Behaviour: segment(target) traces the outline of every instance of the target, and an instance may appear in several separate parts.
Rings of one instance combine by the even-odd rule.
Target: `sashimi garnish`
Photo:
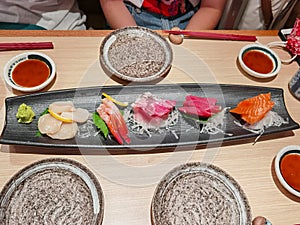
[[[263,134],[267,128],[274,126],[279,127],[283,124],[288,124],[288,119],[285,120],[277,113],[273,111],[269,111],[262,120],[261,120],[254,124],[247,124],[249,123],[241,124],[240,122],[236,121],[234,121],[235,124],[241,127],[246,130],[256,134],[258,134],[253,144],[255,144],[258,140]]]
[[[258,134],[262,134],[264,131],[266,129],[273,126],[279,127],[283,124],[287,124],[288,123],[288,119],[285,120],[277,113],[273,111],[269,111],[262,120],[261,120],[254,124],[247,124],[249,123],[241,124],[240,122],[236,121],[234,121],[234,123],[243,128],[251,132]]]
[[[104,126],[105,128],[103,129],[107,129],[107,133],[102,131],[104,130],[99,128],[95,123],[94,118],[95,115],[99,117],[102,120],[96,111],[95,113],[93,113],[91,117],[88,119],[86,123],[82,124],[78,127],[79,129],[77,135],[80,138],[84,138],[93,137],[99,135],[101,132],[105,138],[107,137],[106,134],[108,134],[108,129],[106,125]],[[95,128],[96,125],[96,130]]]
[[[198,118],[192,117],[188,115],[184,115],[184,117],[188,119],[189,121],[193,121],[195,126],[200,129],[200,133],[207,134],[213,134],[222,133],[229,136],[232,136],[232,134],[224,132],[224,126],[225,122],[224,121],[226,111],[227,113],[228,108],[223,108],[220,112],[216,113],[212,116],[206,119],[207,120],[202,120]]]
[[[176,135],[170,130],[173,126],[177,124],[179,120],[179,114],[178,110],[174,109],[168,115],[167,119],[162,123],[161,123],[159,127],[155,127],[146,122],[136,120],[134,114],[132,110],[124,110],[124,117],[127,122],[129,125],[130,129],[133,133],[138,134],[140,135],[145,133],[146,134],[150,137],[151,137],[153,132],[157,132],[162,133],[166,131],[171,131],[171,132],[176,138]]]

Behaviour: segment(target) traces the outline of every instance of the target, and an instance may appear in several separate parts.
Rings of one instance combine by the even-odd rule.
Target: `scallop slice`
[[[54,102],[49,105],[49,109],[54,112],[59,114],[63,112],[71,112],[75,110],[75,108],[73,104],[73,102],[69,101],[57,101],[59,102]]]
[[[74,123],[62,123],[61,127],[58,132],[50,134],[46,134],[50,137],[54,139],[64,140],[74,138],[76,134],[78,131],[78,126],[76,122],[72,122]]]
[[[83,123],[87,121],[89,117],[90,114],[88,110],[81,108],[76,108],[75,111],[71,112],[62,112],[61,116],[63,117],[72,119],[74,122]]]
[[[42,134],[55,133],[59,131],[61,127],[62,123],[63,122],[56,119],[49,114],[44,114],[46,115],[41,116],[38,121],[38,128],[39,130]]]

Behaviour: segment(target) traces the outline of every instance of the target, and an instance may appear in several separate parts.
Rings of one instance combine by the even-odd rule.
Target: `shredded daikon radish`
[[[275,112],[273,111],[269,111],[265,116],[263,119],[256,123],[251,125],[247,123],[242,125],[240,122],[235,121],[235,124],[251,132],[258,134],[263,133],[265,129],[270,128],[268,127],[276,126],[278,127],[282,125],[283,124],[287,124],[289,119],[285,120],[279,115]]]
[[[223,129],[224,129],[224,120],[225,114],[228,108],[225,108],[220,111],[220,112],[215,114],[207,119],[206,121],[202,120],[194,119],[196,126],[200,128],[200,133],[210,134],[214,134],[221,133],[231,136],[232,134],[225,133]]]
[[[163,132],[170,129],[170,127],[174,126],[178,122],[179,118],[179,113],[177,109],[171,111],[167,119],[168,120],[165,120],[161,126],[157,127],[152,126],[145,122],[140,122],[136,120],[135,121],[134,114],[131,110],[124,110],[124,118],[127,122],[131,131],[136,134],[142,134],[146,133],[150,138],[152,132]]]
[[[241,124],[240,122],[236,121],[234,121],[235,124],[241,127],[246,130],[259,135],[258,136],[255,140],[254,143],[255,144],[260,137],[261,137],[265,130],[266,129],[273,126],[279,127],[283,124],[287,124],[288,123],[288,119],[285,120],[277,113],[273,111],[269,111],[265,116],[263,119],[252,125],[247,123],[245,124]]]
[[[77,135],[80,138],[85,138],[98,135],[101,131],[100,131],[96,129],[95,130],[94,124],[91,118],[89,118],[86,123],[79,125],[79,129]]]

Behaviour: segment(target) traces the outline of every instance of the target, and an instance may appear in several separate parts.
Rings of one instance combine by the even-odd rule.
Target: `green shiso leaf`
[[[182,113],[184,114],[182,114],[184,118],[195,121],[196,122],[205,123],[207,122],[209,118],[200,117],[193,115]]]
[[[106,124],[103,120],[99,115],[98,113],[94,112],[92,116],[94,125],[102,132],[105,138],[107,138],[109,132],[108,128]]]
[[[35,137],[42,137],[42,133],[38,130],[35,135]]]
[[[48,108],[47,108],[39,115],[42,116],[46,114],[49,113],[48,110]]]

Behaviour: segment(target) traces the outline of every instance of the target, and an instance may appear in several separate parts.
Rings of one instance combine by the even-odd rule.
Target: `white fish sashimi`
[[[48,109],[55,113],[59,116],[65,118],[72,119],[73,122],[70,123],[61,119],[57,117],[53,114],[53,117],[50,113],[44,115],[39,118],[38,125],[39,130],[42,134],[46,134],[50,137],[54,139],[58,139],[62,140],[74,138],[77,133],[79,129],[77,123],[84,123],[89,119],[90,115],[89,111],[85,109],[81,108],[75,108],[72,101],[58,101],[49,105]]]
[[[72,122],[74,123],[63,123],[60,128],[59,131],[53,134],[46,134],[50,137],[54,139],[64,140],[74,138],[76,134],[78,131],[78,126],[76,122]]]
[[[41,116],[38,121],[38,127],[39,131],[43,134],[50,133],[56,133],[60,128],[63,122],[56,119],[49,114],[44,114],[46,115]]]
[[[49,109],[54,112],[59,114],[63,112],[71,112],[75,110],[75,108],[73,104],[73,102],[69,101],[57,101],[59,102],[54,102],[49,105]]]
[[[76,108],[75,111],[71,112],[62,112],[61,116],[63,117],[72,119],[74,122],[83,123],[87,121],[90,115],[89,111],[85,109],[81,108]]]

